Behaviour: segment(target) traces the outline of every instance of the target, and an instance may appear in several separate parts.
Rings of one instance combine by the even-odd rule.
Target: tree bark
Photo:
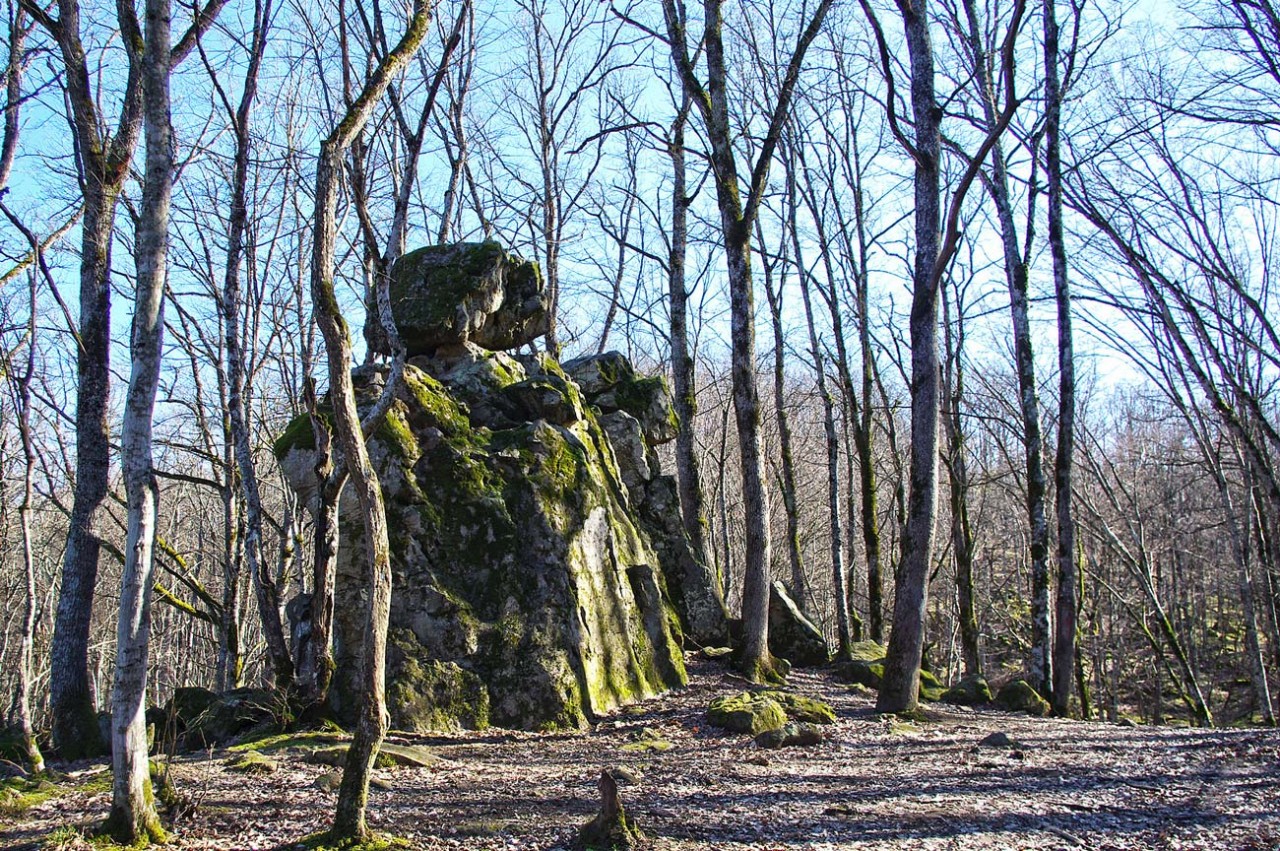
[[[371,769],[388,725],[385,697],[386,642],[390,604],[391,576],[387,522],[380,483],[369,457],[360,419],[357,411],[351,373],[351,341],[334,289],[337,195],[346,151],[361,131],[393,77],[401,71],[417,51],[429,29],[431,0],[416,0],[405,34],[374,72],[330,135],[323,141],[317,169],[311,275],[311,290],[316,320],[326,343],[330,397],[338,440],[360,506],[365,532],[366,578],[369,602],[364,633],[359,711],[339,790],[331,837],[365,839],[370,835],[365,815]]]
[[[668,41],[685,92],[700,111],[711,146],[710,156],[720,216],[720,240],[725,253],[730,295],[732,388],[743,484],[746,557],[742,608],[743,634],[740,663],[747,677],[755,682],[779,678],[776,666],[768,648],[768,615],[771,543],[768,525],[768,494],[763,469],[759,403],[755,369],[754,297],[750,258],[750,235],[768,177],[769,168],[785,121],[805,53],[817,34],[832,0],[820,0],[795,47],[770,117],[770,124],[751,172],[746,204],[741,197],[728,100],[728,72],[722,34],[722,0],[704,0],[704,31],[701,43],[707,58],[708,77],[705,89],[696,77],[685,33],[686,18],[676,0],[662,0]]]
[[[1065,716],[1069,713],[1072,680],[1071,672],[1076,654],[1078,611],[1077,592],[1079,584],[1072,501],[1075,436],[1075,383],[1069,274],[1062,220],[1063,198],[1060,145],[1060,117],[1062,97],[1059,75],[1058,29],[1055,12],[1055,0],[1046,0],[1044,11],[1046,130],[1046,172],[1048,187],[1048,239],[1053,261],[1058,330],[1059,390],[1058,437],[1054,474],[1057,528],[1057,585],[1052,704],[1055,714]]]
[[[132,366],[124,413],[121,454],[127,504],[127,543],[121,585],[115,673],[112,698],[112,805],[104,830],[123,846],[164,839],[151,791],[145,719],[151,597],[155,579],[154,553],[159,493],[152,462],[152,421],[162,355],[164,298],[173,167],[169,90],[171,61],[169,0],[146,0],[142,65],[145,126],[145,174],[135,250],[137,279],[131,345]]]
[[[893,616],[884,674],[876,708],[882,712],[906,712],[917,708],[921,655],[923,650],[929,573],[933,555],[937,494],[939,391],[939,366],[937,336],[938,282],[935,272],[940,255],[940,110],[935,100],[934,67],[927,0],[919,0],[909,5],[901,4],[911,67],[911,101],[915,132],[914,142],[915,246],[912,301],[909,325],[911,346],[911,408],[910,483],[900,567],[895,588]]]
[[[1048,558],[1048,525],[1045,506],[1047,486],[1043,463],[1040,412],[1028,303],[1028,265],[1023,256],[1016,224],[1002,145],[997,140],[990,151],[991,172],[985,181],[996,211],[999,224],[1014,341],[1014,356],[1026,480],[1026,509],[1030,533],[1030,556],[1032,583],[1031,617],[1032,629],[1028,677],[1031,685],[1044,695],[1051,696],[1053,685],[1052,633],[1049,598],[1051,585]],[[999,120],[990,63],[974,0],[965,0],[966,35],[973,57],[973,68],[980,91],[985,127],[989,131]],[[1072,665],[1068,661],[1068,682]]]

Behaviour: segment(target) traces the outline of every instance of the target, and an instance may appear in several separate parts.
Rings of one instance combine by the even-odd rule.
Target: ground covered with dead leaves
[[[1280,732],[1256,730],[1198,731],[1037,719],[984,710],[934,707],[916,724],[876,715],[870,695],[854,693],[824,673],[794,672],[790,688],[828,701],[839,715],[822,745],[762,752],[748,736],[708,727],[704,707],[716,695],[741,691],[746,685],[717,662],[694,661],[689,688],[604,719],[587,735],[532,734],[497,731],[426,737],[391,737],[394,743],[428,748],[438,760],[428,767],[382,768],[369,805],[372,825],[424,849],[565,849],[598,807],[597,778],[604,767],[617,774],[624,803],[656,851],[802,849],[1280,849]],[[286,748],[270,754],[276,770],[258,774],[232,771],[226,752],[178,757],[171,769],[186,805],[174,825],[173,849],[290,849],[299,837],[324,829],[336,797],[324,781],[331,768],[308,759],[303,749]],[[0,848],[72,848],[68,827],[86,826],[105,815],[109,795],[100,766],[76,766],[58,793],[24,811],[0,815]],[[991,733],[1005,733],[1011,747],[978,746]]]

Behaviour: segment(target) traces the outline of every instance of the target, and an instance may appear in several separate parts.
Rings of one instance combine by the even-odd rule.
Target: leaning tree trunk
[[[385,507],[379,480],[370,460],[355,399],[351,373],[351,341],[337,301],[333,278],[336,246],[336,208],[345,152],[362,130],[390,82],[414,56],[429,30],[431,0],[416,0],[405,34],[374,72],[332,133],[322,144],[317,167],[311,285],[316,320],[326,343],[330,397],[338,442],[358,500],[364,524],[368,596],[358,716],[339,791],[331,837],[364,839],[370,835],[365,815],[371,769],[387,729],[388,718],[385,700],[385,662],[391,586],[389,543]]]
[[[939,366],[937,332],[938,277],[935,273],[940,251],[940,111],[935,100],[934,69],[927,0],[901,5],[911,66],[911,99],[915,130],[915,248],[912,301],[909,325],[911,348],[911,412],[910,481],[900,568],[897,575],[891,631],[877,708],[880,712],[905,712],[917,708],[919,677],[924,640],[928,579],[933,556],[936,510],[939,407]]]
[[[103,830],[123,846],[163,839],[150,782],[145,718],[151,599],[154,582],[154,554],[159,493],[152,462],[152,421],[162,355],[168,226],[173,170],[169,91],[171,61],[169,0],[146,0],[142,64],[144,68],[145,174],[135,247],[137,279],[131,346],[132,367],[125,405],[121,457],[127,504],[127,543],[121,583],[116,662],[112,699],[112,807]]]

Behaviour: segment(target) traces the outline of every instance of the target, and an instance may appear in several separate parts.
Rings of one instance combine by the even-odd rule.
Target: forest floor
[[[704,710],[711,697],[743,690],[745,683],[718,663],[693,659],[689,688],[622,711],[583,734],[536,734],[502,731],[436,736],[391,736],[393,742],[427,747],[440,760],[430,767],[381,769],[368,808],[372,825],[424,849],[553,849],[569,848],[578,830],[598,809],[597,780],[602,767],[617,771],[624,805],[646,833],[653,851],[809,849],[1269,849],[1280,849],[1280,732],[1259,730],[1202,731],[1055,720],[933,705],[917,723],[876,715],[871,695],[851,691],[824,672],[793,672],[790,688],[829,701],[839,716],[823,745],[762,751],[747,737],[707,726]],[[172,766],[178,792],[194,804],[175,824],[171,849],[290,849],[298,839],[326,827],[336,795],[320,787],[331,768],[306,762],[301,751],[282,750],[276,772],[257,776],[230,771],[226,751],[179,756]],[[20,813],[0,814],[0,849],[88,847],[71,838],[67,826],[89,826],[105,814],[110,799],[100,766],[76,765],[59,793]],[[997,731],[1016,741],[1013,748],[979,747],[980,740]]]

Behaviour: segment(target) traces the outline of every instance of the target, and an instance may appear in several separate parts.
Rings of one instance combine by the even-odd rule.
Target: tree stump
[[[598,783],[601,797],[601,809],[594,819],[580,830],[578,838],[578,848],[606,851],[610,849],[637,849],[644,840],[644,835],[636,824],[628,819],[619,795],[617,783],[611,772],[606,768],[601,773]]]

